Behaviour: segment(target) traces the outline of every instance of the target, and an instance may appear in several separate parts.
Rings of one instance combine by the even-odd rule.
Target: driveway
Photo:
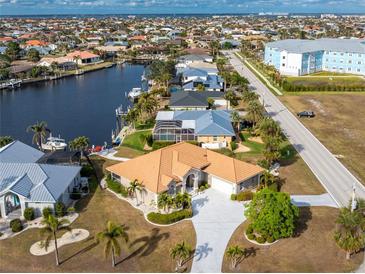
[[[191,272],[208,272],[217,273],[221,272],[223,259],[227,244],[236,228],[245,220],[244,213],[244,207],[242,203],[234,202],[230,200],[230,197],[217,190],[211,188],[202,193],[193,197],[192,202],[193,211],[194,215],[192,220],[196,233],[197,238],[196,249],[193,260],[192,268]]]
[[[259,94],[262,100],[264,97],[265,108],[270,116],[276,121],[280,123],[281,128],[300,155],[324,187],[339,206],[347,206],[350,199],[351,199],[353,186],[356,186],[356,195],[361,198],[365,198],[365,188],[356,177],[352,175],[346,167],[336,158],[280,101],[274,94],[270,92],[266,86],[235,56],[233,52],[225,52],[230,58],[230,63],[237,71],[241,75],[247,78],[257,94]]]

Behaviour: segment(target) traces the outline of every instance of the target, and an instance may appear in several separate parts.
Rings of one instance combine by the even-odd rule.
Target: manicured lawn
[[[146,142],[146,137],[150,132],[151,134],[151,130],[143,130],[141,131],[137,131],[129,135],[127,135],[123,141],[122,146],[130,147],[131,148],[142,151],[144,150],[144,146]]]
[[[357,177],[365,184],[365,164],[364,160],[365,150],[364,142],[365,136],[365,93],[343,93],[341,94],[313,94],[289,95],[280,97],[283,103],[294,113],[305,110],[313,110],[317,116],[312,119],[301,119],[301,121],[333,154],[344,156],[338,159],[347,166],[353,173]]]
[[[309,272],[349,272],[355,270],[363,260],[363,252],[356,254],[349,262],[345,258],[345,252],[338,248],[333,238],[335,223],[338,213],[338,209],[323,207],[312,207],[310,208],[301,208],[300,220],[297,229],[297,234],[295,238],[282,239],[273,245],[264,247],[253,244],[247,241],[243,235],[244,229],[247,225],[247,222],[240,225],[234,233],[228,245],[229,246],[238,245],[249,250],[248,256],[244,258],[236,269],[230,269],[230,261],[225,257],[223,264],[222,272]]]
[[[72,226],[74,228],[83,228],[89,230],[90,238],[82,242],[61,247],[59,251],[62,263],[59,267],[55,266],[54,253],[39,257],[29,254],[29,248],[34,242],[41,240],[38,229],[29,230],[13,238],[5,240],[0,242],[1,266],[1,272],[173,272],[175,265],[169,256],[169,251],[175,244],[184,240],[194,249],[196,240],[195,232],[191,221],[185,221],[169,227],[157,227],[146,222],[141,212],[133,208],[126,202],[119,200],[109,191],[97,189],[96,193],[89,199],[84,199],[79,202],[76,207],[81,214]],[[117,259],[118,264],[115,268],[111,268],[111,258],[104,258],[103,253],[104,245],[95,243],[95,234],[103,229],[108,219],[120,224],[125,224],[130,238],[127,245],[123,244],[121,257]],[[191,265],[191,260],[187,264],[189,272]]]
[[[117,148],[117,152],[118,151],[115,155],[116,157],[120,157],[131,158],[131,159],[145,154],[146,153],[129,147],[123,146],[121,146]]]

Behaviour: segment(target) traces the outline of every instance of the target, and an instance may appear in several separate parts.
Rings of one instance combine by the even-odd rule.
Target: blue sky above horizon
[[[276,12],[317,13],[365,13],[365,0],[0,0],[0,15],[19,15],[42,14],[106,14],[110,13],[117,14],[127,14],[180,13],[238,13],[261,12]]]

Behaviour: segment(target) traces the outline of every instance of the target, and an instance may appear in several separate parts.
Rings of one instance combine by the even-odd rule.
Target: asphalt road
[[[351,199],[354,185],[356,190],[356,197],[360,197],[365,199],[365,188],[356,177],[354,177],[342,163],[337,159],[331,153],[280,101],[238,58],[233,52],[224,52],[230,59],[231,64],[237,71],[241,75],[248,79],[255,92],[261,96],[260,100],[264,99],[265,109],[272,118],[280,124],[284,133],[306,163],[327,191],[339,206],[348,206]]]

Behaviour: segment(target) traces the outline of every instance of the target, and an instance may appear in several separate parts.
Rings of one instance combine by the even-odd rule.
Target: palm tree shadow
[[[63,260],[62,261],[60,264],[62,264],[66,262],[74,257],[78,256],[79,255],[89,251],[98,245],[98,242],[94,241],[92,243],[78,251],[70,256]],[[90,237],[89,237],[82,242],[88,242],[92,240],[94,240],[94,236]]]
[[[160,229],[156,228],[153,228],[150,235],[148,236],[144,236],[137,239],[130,243],[129,248],[132,248],[141,243],[143,243],[138,248],[129,255],[120,261],[115,264],[118,265],[136,256],[140,256],[144,257],[149,255],[157,248],[160,241],[163,240],[168,239],[170,235],[170,233],[164,233],[160,234]]]

